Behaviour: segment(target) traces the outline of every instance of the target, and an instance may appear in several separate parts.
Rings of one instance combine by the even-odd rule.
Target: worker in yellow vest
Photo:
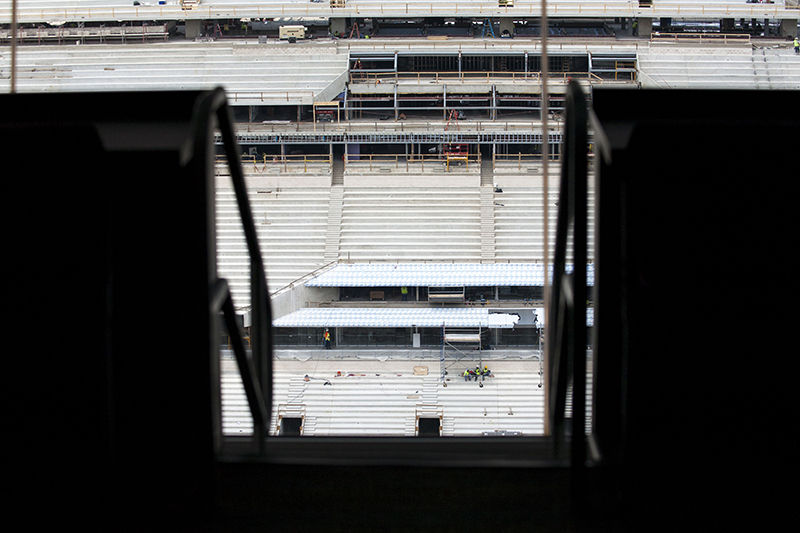
[[[793,43],[795,54],[800,54],[800,42],[797,37],[795,37]]]
[[[404,286],[401,288],[402,301],[407,301],[408,299],[408,288]]]
[[[331,349],[331,336],[329,330],[326,328],[323,336],[326,350],[327,349]]]

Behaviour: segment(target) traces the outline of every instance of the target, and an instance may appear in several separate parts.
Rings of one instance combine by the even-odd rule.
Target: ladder
[[[493,29],[493,24],[491,20],[491,19],[486,18],[488,19],[484,19],[482,26],[481,37],[485,37],[487,31],[487,27],[488,25],[488,30],[493,38],[496,38],[496,36]]]

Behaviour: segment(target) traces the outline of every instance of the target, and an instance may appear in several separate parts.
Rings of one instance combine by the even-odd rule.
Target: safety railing
[[[293,90],[291,91],[233,91],[229,93],[228,98],[231,102],[237,103],[246,101],[251,103],[257,102],[273,104],[279,102],[295,103],[301,101],[310,105],[313,101],[315,93],[311,90]]]
[[[97,28],[93,27],[83,28],[63,27],[53,28],[40,26],[36,28],[21,28],[17,30],[17,39],[21,42],[46,42],[57,41],[57,42],[78,40],[82,41],[97,40],[101,42],[105,40],[143,40],[154,39],[167,40],[169,33],[166,24],[152,25],[140,25],[103,27]],[[0,29],[0,42],[11,40],[11,29]]]
[[[298,173],[301,169],[304,174],[310,171],[318,171],[321,165],[330,168],[332,164],[332,155],[330,154],[269,155],[267,154],[258,155],[242,154],[240,158],[241,163],[246,170],[250,170],[256,173],[262,173],[275,168],[280,168],[287,173],[290,170]],[[224,165],[228,159],[225,155],[216,155],[216,165]]]
[[[701,43],[705,44],[709,43],[726,44],[750,44],[751,38],[750,34],[725,34],[703,33],[658,33],[651,34],[651,42],[658,43],[658,42],[681,43]]]
[[[366,72],[354,70],[350,74],[350,83],[359,83],[377,84],[391,82],[414,82],[418,83],[441,82],[479,82],[483,83],[501,81],[524,81],[541,82],[542,77],[540,71],[522,72],[455,71],[449,72]],[[603,78],[591,72],[549,72],[548,81],[560,81],[567,82],[572,79],[580,79],[595,82],[603,82]]]
[[[516,170],[522,170],[524,165],[532,162],[539,163],[543,160],[543,154],[525,154],[520,153],[516,154],[493,154],[493,165],[503,164],[502,165],[505,170],[516,166]],[[548,155],[548,161],[560,161],[561,157],[559,153],[552,153],[552,150]]]
[[[419,166],[420,170],[424,171],[426,163],[430,169],[444,166],[447,171],[454,163],[463,162],[468,170],[470,164],[481,164],[481,153],[449,152],[450,153],[424,154],[347,154],[345,158],[346,165],[357,165],[367,168],[371,171],[378,168],[393,167],[398,170],[403,169],[407,170]]]
[[[431,120],[427,117],[410,117],[407,122],[400,121],[396,122],[362,120],[346,121],[339,123],[322,123],[318,133],[359,134],[368,134],[372,133],[389,134],[407,133],[424,135],[430,132],[441,132],[447,121],[442,119],[436,120]],[[465,119],[458,122],[469,126],[469,132],[492,134],[490,133],[518,132],[530,130],[537,130],[542,127],[538,120],[501,120],[485,120]],[[237,133],[241,135],[255,135],[273,133],[289,135],[297,133],[306,134],[313,134],[313,125],[309,123],[285,121],[273,124],[267,123],[237,124]],[[433,108],[432,112],[441,115],[441,108]],[[560,123],[560,117],[554,117],[555,122]],[[388,112],[393,109],[387,108]]]

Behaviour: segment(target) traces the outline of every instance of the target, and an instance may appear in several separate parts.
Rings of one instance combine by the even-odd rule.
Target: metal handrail
[[[313,277],[319,272],[327,268],[332,265],[340,262],[340,259],[337,258],[298,278],[292,281],[275,291],[269,295],[273,298],[279,294],[294,287],[296,284],[305,279]]]
[[[250,259],[252,323],[251,335],[252,357],[248,357],[244,347],[243,335],[238,326],[232,297],[226,281],[218,277],[214,267],[214,277],[211,281],[211,296],[209,300],[209,312],[215,315],[222,310],[228,330],[254,424],[253,437],[260,454],[264,452],[265,440],[268,434],[266,428],[272,408],[272,362],[271,329],[272,317],[264,265],[259,246],[253,217],[244,180],[244,175],[239,158],[239,147],[235,137],[231,113],[224,90],[220,87],[207,93],[197,102],[192,125],[193,141],[181,150],[181,159],[184,164],[194,164],[198,173],[207,172],[207,165],[213,161],[212,152],[215,138],[213,124],[215,119],[221,135],[248,249]]]
[[[541,72],[537,71],[520,72],[512,71],[497,72],[477,71],[442,71],[420,72],[370,72],[355,70],[350,70],[350,83],[377,83],[390,80],[401,81],[415,80],[419,83],[423,81],[489,81],[494,80],[533,81],[540,82],[542,77]],[[587,79],[593,81],[603,81],[603,79],[592,72],[580,71],[569,71],[567,72],[548,72],[548,79],[567,81],[571,79]]]
[[[651,42],[667,42],[676,43],[687,42],[691,43],[704,42],[722,42],[723,44],[736,43],[743,43],[748,44],[752,41],[750,34],[726,34],[704,33],[664,33],[658,32],[651,34]]]
[[[575,267],[572,273],[567,273],[567,242],[571,226],[573,243],[572,257],[574,266],[586,264],[587,256],[587,179],[588,115],[586,98],[579,84],[572,82],[567,93],[567,107],[559,199],[552,288],[553,297],[550,302],[546,345],[549,364],[549,416],[553,426],[553,434],[557,443],[566,441],[565,412],[568,383],[572,385],[572,417],[570,453],[573,472],[577,473],[585,466],[586,444],[584,429],[586,388],[586,309],[587,281],[585,269]]]

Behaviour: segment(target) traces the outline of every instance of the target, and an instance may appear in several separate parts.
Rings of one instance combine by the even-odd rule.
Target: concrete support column
[[[194,39],[202,36],[203,24],[203,20],[186,20],[185,27],[185,33],[187,39]]]
[[[514,23],[512,18],[503,17],[499,19],[499,33],[496,37],[500,37],[504,36],[504,32],[508,32],[508,37],[512,37],[514,34]]]
[[[782,19],[780,23],[780,36],[785,38],[792,37],[796,36],[798,32],[797,27],[798,21],[793,19]]]
[[[346,18],[342,17],[338,17],[334,18],[329,18],[329,25],[330,23],[329,30],[332,36],[337,34],[337,33],[341,36],[345,36],[347,32],[346,27]]]
[[[722,33],[732,33],[735,29],[734,19],[730,18],[725,18],[720,20],[720,29]]]
[[[637,23],[636,34],[643,37],[649,37],[652,32],[652,18],[647,18],[641,17],[637,19]]]

